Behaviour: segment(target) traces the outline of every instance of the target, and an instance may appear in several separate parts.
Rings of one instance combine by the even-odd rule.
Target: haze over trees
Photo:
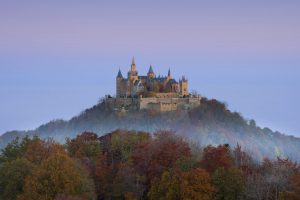
[[[65,144],[60,144],[51,139],[43,140],[37,137],[30,138],[16,139],[1,150],[0,159],[0,200],[28,200],[59,200],[126,199],[132,200],[147,199],[152,200],[156,199],[177,200],[187,199],[216,200],[296,200],[300,199],[300,166],[291,160],[278,158],[272,159],[265,158],[261,163],[257,161],[244,151],[240,145],[232,146],[226,144],[215,146],[204,146],[196,145],[188,140],[169,131],[158,131],[153,134],[136,131],[117,130],[103,136],[99,136],[92,132],[84,132],[72,139],[66,139]]]
[[[247,120],[238,113],[229,111],[225,104],[213,99],[209,100],[204,97],[201,101],[201,106],[197,108],[189,110],[180,110],[172,112],[162,113],[158,113],[151,111],[132,111],[122,112],[109,109],[105,103],[105,99],[100,100],[98,104],[84,111],[79,115],[67,121],[61,120],[55,120],[43,125],[36,129],[31,131],[16,131],[8,132],[0,136],[0,148],[3,148],[16,137],[22,138],[26,135],[32,136],[36,135],[43,139],[52,138],[57,142],[64,143],[66,137],[73,138],[79,133],[86,131],[91,131],[101,135],[119,129],[132,130],[153,133],[159,130],[170,130],[175,131],[177,135],[181,135],[188,139],[200,144],[201,146],[227,144],[234,147],[237,143],[242,146],[245,151],[252,155],[257,160],[263,160],[265,156],[274,159],[278,156],[291,159],[296,161],[300,161],[300,139],[293,136],[288,136],[278,132],[274,132],[267,128],[261,128],[257,126],[254,120]]]

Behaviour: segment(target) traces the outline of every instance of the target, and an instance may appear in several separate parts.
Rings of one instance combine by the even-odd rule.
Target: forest
[[[52,139],[42,139],[38,137],[25,137],[14,140],[1,150],[0,157],[0,200],[7,200],[130,200],[139,200],[143,199],[150,200],[300,200],[300,166],[291,160],[278,157],[274,159],[265,158],[260,162],[244,151],[242,146],[238,144],[234,146],[227,144],[201,146],[200,144],[170,131],[159,130],[154,133],[150,133],[139,131],[128,131],[119,129],[104,135],[100,136],[92,132],[83,132],[72,139],[68,137],[63,145]]]

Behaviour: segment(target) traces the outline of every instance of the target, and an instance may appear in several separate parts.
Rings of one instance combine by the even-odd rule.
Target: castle
[[[153,110],[161,112],[172,111],[180,109],[188,109],[199,106],[200,104],[201,97],[189,94],[188,89],[188,80],[183,76],[178,82],[172,78],[170,68],[167,76],[156,76],[153,69],[151,65],[146,76],[139,76],[137,71],[135,61],[133,57],[131,66],[126,78],[124,78],[122,74],[120,68],[116,78],[116,98],[108,97],[106,99],[106,103],[112,108],[118,110],[142,110],[144,109],[149,110]]]

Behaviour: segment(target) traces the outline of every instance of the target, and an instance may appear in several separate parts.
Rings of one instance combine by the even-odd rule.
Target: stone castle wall
[[[162,112],[172,111],[180,109],[187,110],[195,107],[200,106],[201,97],[200,96],[196,96],[194,97],[184,97],[186,98],[178,97],[168,97],[162,98],[164,97],[141,98],[143,97],[137,98],[106,98],[105,102],[107,106],[111,109],[118,110],[153,110],[157,111]]]

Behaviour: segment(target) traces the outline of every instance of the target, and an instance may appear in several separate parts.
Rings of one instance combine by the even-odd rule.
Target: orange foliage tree
[[[231,155],[231,151],[230,150],[229,145],[219,145],[218,147],[214,147],[210,145],[205,148],[204,149],[203,153],[203,157],[200,163],[202,168],[203,167],[206,170],[211,173],[215,172],[215,170],[221,167],[227,169],[233,166],[233,159]]]
[[[133,153],[132,160],[133,160],[133,164],[135,168],[140,175],[146,176],[149,183],[153,177],[160,177],[161,173],[171,168],[175,165],[177,160],[187,157],[191,157],[190,149],[188,143],[184,141],[181,137],[175,135],[169,132],[162,131],[156,133],[154,139],[145,142],[138,146]]]

